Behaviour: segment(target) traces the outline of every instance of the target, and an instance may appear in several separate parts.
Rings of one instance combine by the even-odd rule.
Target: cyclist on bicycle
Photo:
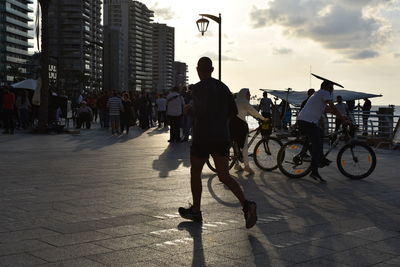
[[[236,161],[235,170],[241,171],[243,170],[250,174],[254,173],[249,164],[248,149],[248,136],[249,130],[248,125],[246,121],[246,116],[250,115],[254,117],[263,121],[268,121],[269,119],[264,117],[260,114],[257,111],[249,102],[250,100],[250,92],[248,88],[243,88],[237,93],[235,101],[238,110],[238,114],[232,119],[230,123],[231,135],[232,139],[236,142],[242,153],[243,162],[245,167],[243,169],[239,162],[240,161]]]
[[[300,112],[297,118],[300,132],[308,137],[311,143],[311,170],[310,177],[321,182],[327,182],[319,175],[318,169],[330,164],[330,161],[323,156],[323,130],[318,125],[319,120],[325,111],[334,114],[345,124],[350,124],[351,122],[337,110],[332,100],[333,85],[337,85],[343,88],[341,85],[321,77],[313,74],[316,77],[323,80],[319,91],[315,92],[309,99],[302,110]]]

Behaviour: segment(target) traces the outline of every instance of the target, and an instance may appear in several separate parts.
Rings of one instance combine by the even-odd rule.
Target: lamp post
[[[219,80],[221,80],[221,27],[222,21],[221,14],[219,14],[218,18],[217,16],[206,14],[198,14],[203,17],[199,19],[196,22],[198,28],[202,35],[203,37],[204,35],[204,34],[207,30],[209,23],[209,21],[205,18],[207,18],[211,19],[219,24]]]
[[[48,15],[49,5],[51,0],[38,0],[42,11],[42,20],[41,49],[42,53],[41,54],[41,58],[40,62],[41,66],[41,75],[42,85],[40,93],[40,103],[38,121],[38,127],[40,132],[46,132],[48,125],[48,108],[49,86],[49,72],[48,68],[49,62],[49,52],[48,29]]]

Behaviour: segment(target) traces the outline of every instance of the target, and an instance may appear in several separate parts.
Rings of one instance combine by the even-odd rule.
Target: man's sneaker
[[[236,163],[234,167],[235,170],[238,171],[243,171],[243,169],[240,164]]]
[[[247,229],[251,228],[255,225],[257,221],[257,217],[256,204],[255,202],[249,201],[246,200],[246,201],[243,208],[244,216],[246,223],[246,227]]]
[[[322,167],[328,166],[330,165],[332,161],[324,157],[321,161],[319,165],[319,168],[324,168]]]
[[[182,218],[191,220],[195,222],[202,222],[202,215],[201,211],[197,212],[192,212],[193,206],[191,206],[188,208],[180,207],[178,210],[179,213]]]
[[[326,180],[325,180],[320,176],[318,172],[311,172],[310,175],[310,177],[317,181],[321,182],[322,183],[326,183]]]
[[[250,174],[254,174],[254,173],[253,169],[249,166],[245,166],[245,168],[243,170],[248,173]]]

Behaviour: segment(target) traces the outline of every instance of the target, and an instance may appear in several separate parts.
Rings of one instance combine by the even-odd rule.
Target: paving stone
[[[102,267],[106,266],[102,264],[85,258],[79,258],[71,260],[57,262],[53,263],[49,263],[41,265],[39,266],[42,267]]]
[[[361,238],[373,241],[378,241],[397,236],[400,237],[400,233],[398,232],[388,231],[377,228],[379,227],[371,226],[373,227],[368,227],[345,233],[347,235],[355,236]]]
[[[2,242],[12,242],[16,241],[23,240],[35,239],[47,236],[55,236],[60,235],[60,234],[50,230],[44,229],[38,228],[40,229],[33,229],[17,231],[2,233],[0,235],[0,240],[2,240]]]
[[[324,257],[328,260],[346,264],[352,266],[369,266],[386,261],[395,257],[395,255],[367,249],[363,248],[355,248]]]
[[[111,251],[111,250],[103,247],[88,243],[84,243],[86,244],[81,244],[56,248],[47,249],[30,252],[30,254],[45,260],[49,262],[53,262],[71,259],[89,255],[104,253]]]
[[[10,242],[0,244],[0,255],[7,255],[38,250],[44,249],[53,248],[53,246],[43,242],[36,240],[20,240],[22,241]]]
[[[377,242],[372,242],[364,246],[365,248],[376,251],[379,251],[396,255],[400,255],[400,238],[390,238]]]
[[[50,244],[58,247],[71,245],[90,242],[100,240],[111,238],[112,236],[100,232],[90,231],[88,232],[82,232],[69,234],[65,234],[54,236],[50,236],[42,237],[41,240]]]
[[[350,249],[355,247],[359,247],[364,245],[369,246],[373,242],[363,239],[352,236],[344,235],[335,235],[337,236],[333,236],[326,238],[315,240],[311,242],[312,245],[321,247],[329,249],[336,251],[341,251]]]
[[[39,264],[47,262],[41,259],[25,253],[20,253],[22,254],[17,254],[5,256],[1,256],[0,259],[0,266],[5,267],[26,266],[30,266]]]

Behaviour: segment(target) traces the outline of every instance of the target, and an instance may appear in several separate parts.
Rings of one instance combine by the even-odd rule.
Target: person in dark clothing
[[[131,101],[128,93],[124,93],[122,99],[123,111],[121,111],[121,132],[123,132],[126,128],[126,134],[130,133],[129,132],[129,129],[132,123],[132,103]]]
[[[308,90],[307,93],[308,96],[307,97],[301,104],[299,111],[301,111],[302,110],[309,99],[315,92],[315,89],[312,89],[312,88]]]
[[[363,126],[363,135],[367,135],[368,133],[368,119],[370,114],[371,106],[372,108],[371,101],[367,98],[364,99],[364,103],[362,107],[363,116],[362,114]]]
[[[14,134],[15,125],[15,121],[14,116],[15,118],[16,99],[15,94],[11,92],[9,87],[5,87],[5,91],[2,98],[2,113],[4,126],[4,130],[3,134]]]
[[[93,119],[93,113],[90,107],[88,106],[87,105],[86,101],[82,101],[81,104],[81,106],[77,112],[77,129],[81,129],[82,125],[85,123],[87,129],[90,129],[91,127],[91,123]]]
[[[144,129],[148,129],[149,127],[149,112],[148,105],[149,107],[148,99],[145,93],[143,92],[141,96],[137,101],[139,114],[139,124],[140,128]]]
[[[221,182],[227,186],[239,200],[242,206],[246,223],[246,228],[250,228],[254,226],[257,220],[256,203],[246,199],[242,190],[239,185],[229,174],[229,153],[230,143],[229,122],[238,112],[231,92],[227,86],[222,82],[211,77],[211,74],[214,70],[211,59],[207,57],[203,57],[198,61],[197,70],[200,80],[201,81],[193,86],[192,93],[193,100],[192,105],[185,105],[185,111],[192,113],[194,122],[193,127],[193,134],[191,150],[191,186],[193,201],[193,205],[188,208],[180,207],[178,211],[181,217],[195,221],[202,222],[201,205],[202,182],[201,178],[202,169],[210,154],[213,158],[216,166],[218,176]]]

